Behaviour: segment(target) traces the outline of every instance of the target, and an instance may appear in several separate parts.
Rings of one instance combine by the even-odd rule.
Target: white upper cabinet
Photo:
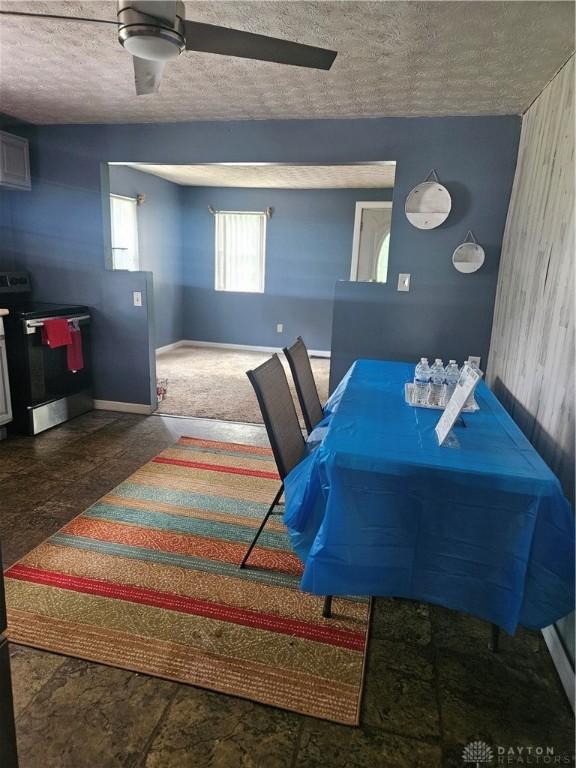
[[[16,189],[31,190],[28,140],[24,138],[0,130],[0,186]]]

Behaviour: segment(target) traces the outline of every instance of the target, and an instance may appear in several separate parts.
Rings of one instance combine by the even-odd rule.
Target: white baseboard
[[[172,343],[156,348],[156,353],[158,354],[172,350],[180,347],[183,345],[182,341],[178,341],[173,343]]]
[[[149,415],[155,410],[150,405],[117,401],[99,400],[94,400],[94,409],[138,414]]]
[[[226,349],[232,349],[246,351],[253,351],[267,353],[278,353],[282,352],[282,347],[273,347],[225,343],[191,340],[181,340],[174,343],[157,349],[156,352],[160,354],[173,349],[185,347],[202,347]],[[310,356],[326,358],[330,358],[332,353],[328,350],[308,350]]]
[[[575,709],[575,674],[571,662],[561,641],[557,630],[555,626],[551,625],[542,629],[542,633],[564,689],[574,712]]]

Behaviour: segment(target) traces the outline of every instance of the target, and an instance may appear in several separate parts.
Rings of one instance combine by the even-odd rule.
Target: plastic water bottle
[[[445,379],[444,365],[441,359],[437,358],[431,368],[431,378],[429,386],[428,403],[435,406],[441,403],[442,392]]]
[[[442,397],[444,405],[447,405],[454,392],[460,376],[460,371],[455,360],[450,360],[445,369],[445,381],[443,395]]]
[[[426,403],[427,399],[429,382],[430,382],[431,372],[427,358],[421,358],[420,362],[416,365],[414,380],[414,386],[415,402],[421,404]]]

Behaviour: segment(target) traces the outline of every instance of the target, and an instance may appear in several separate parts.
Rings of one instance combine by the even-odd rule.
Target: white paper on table
[[[483,375],[482,372],[469,366],[465,366],[461,373],[460,378],[453,394],[435,428],[435,430],[439,445],[443,445],[446,438],[459,416],[468,398],[472,393]]]

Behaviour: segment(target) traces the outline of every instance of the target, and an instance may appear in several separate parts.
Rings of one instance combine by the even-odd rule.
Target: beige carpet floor
[[[157,379],[168,379],[167,395],[159,405],[157,413],[255,423],[262,423],[259,407],[252,387],[246,375],[246,371],[257,366],[269,357],[268,353],[201,347],[184,347],[157,354]],[[311,363],[322,403],[326,401],[328,394],[329,359],[312,358]],[[297,400],[287,362],[281,354],[298,412]]]

